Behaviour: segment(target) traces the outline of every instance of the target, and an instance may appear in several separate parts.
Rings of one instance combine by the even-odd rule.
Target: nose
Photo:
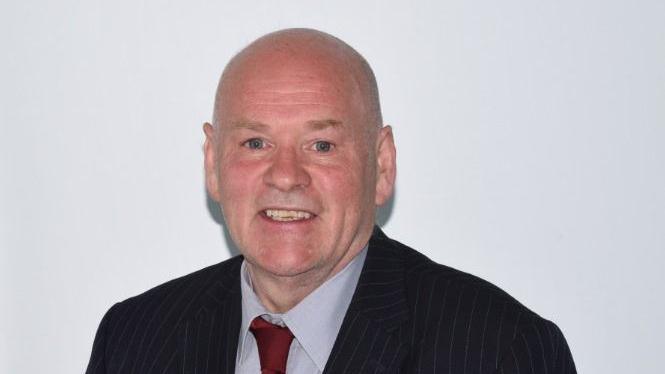
[[[311,177],[304,167],[303,163],[299,158],[296,150],[291,148],[276,149],[271,159],[271,165],[264,175],[264,183],[281,191],[288,192],[298,188],[307,187],[311,181]]]

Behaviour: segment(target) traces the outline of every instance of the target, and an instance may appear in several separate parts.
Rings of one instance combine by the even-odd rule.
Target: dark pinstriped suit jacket
[[[575,367],[567,343],[557,326],[533,313],[497,287],[476,277],[433,262],[419,253],[389,238],[376,227],[370,241],[367,257],[357,287],[325,369],[325,373],[534,373],[556,374],[575,373]],[[106,313],[97,332],[87,374],[116,373],[158,374],[165,373],[234,373],[238,335],[241,318],[240,269],[242,257],[236,257],[169,282],[115,305]]]

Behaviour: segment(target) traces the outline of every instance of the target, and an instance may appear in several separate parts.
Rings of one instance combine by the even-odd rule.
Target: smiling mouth
[[[262,211],[266,217],[272,220],[280,222],[289,222],[306,220],[315,216],[313,214],[305,211],[293,210],[269,209]]]

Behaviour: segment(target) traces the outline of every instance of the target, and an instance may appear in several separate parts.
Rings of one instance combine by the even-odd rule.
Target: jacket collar
[[[400,341],[396,330],[406,323],[409,317],[405,283],[405,256],[379,228],[375,227],[368,246],[367,256],[357,286],[323,373],[352,372],[356,373],[373,372],[391,372],[400,367],[408,352],[408,345]],[[240,269],[243,258],[239,255],[221,264],[217,279],[202,294],[193,318],[186,322],[181,333],[184,355],[183,369],[187,372],[194,368],[207,367],[209,372],[234,373],[241,317]],[[219,349],[209,357],[199,352],[210,350]]]
[[[379,228],[375,227],[370,241],[366,260],[357,286],[348,311],[325,369],[324,373],[351,372],[357,373],[370,372],[391,372],[397,370],[406,356],[409,347],[399,339],[396,330],[409,320],[409,310],[406,297],[405,274],[405,266],[403,254]]]
[[[242,256],[237,256],[222,263],[217,266],[215,280],[202,293],[192,316],[180,328],[180,349],[182,353],[182,372],[192,373],[196,372],[205,373],[226,373],[233,374],[235,370],[236,356],[241,318],[241,296],[239,279]]]

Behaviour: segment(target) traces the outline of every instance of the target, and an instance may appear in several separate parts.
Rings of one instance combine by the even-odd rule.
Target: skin
[[[216,97],[213,124],[204,123],[206,184],[210,196],[220,204],[230,235],[246,259],[254,290],[266,308],[273,312],[286,312],[349,263],[368,242],[374,224],[376,207],[386,202],[392,193],[395,177],[395,149],[391,127],[382,125],[378,100],[371,71],[360,55],[343,42],[325,33],[306,29],[291,29],[269,34],[251,44],[231,60],[221,78]],[[265,216],[266,209],[296,210],[310,213],[311,219],[281,223]]]

